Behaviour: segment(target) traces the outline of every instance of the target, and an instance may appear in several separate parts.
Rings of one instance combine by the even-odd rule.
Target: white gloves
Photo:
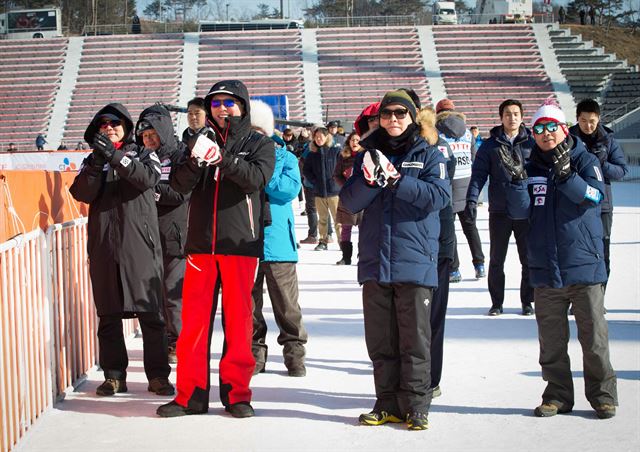
[[[215,165],[222,160],[222,156],[219,145],[204,135],[199,135],[195,143],[191,149],[191,155],[197,159],[205,162],[209,165]]]
[[[394,166],[381,151],[374,149],[366,150],[363,160],[362,169],[368,184],[373,186],[377,185],[381,187],[385,187],[389,184],[392,188],[397,182],[401,175]]]

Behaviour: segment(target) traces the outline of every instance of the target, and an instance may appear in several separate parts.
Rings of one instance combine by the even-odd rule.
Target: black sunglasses
[[[109,126],[113,128],[115,128],[122,125],[122,121],[120,120],[103,120],[98,123],[99,128],[105,128]]]
[[[392,115],[396,117],[398,119],[404,119],[408,113],[408,109],[402,109],[394,110],[384,109],[380,111],[380,118],[386,120],[391,119]]]
[[[549,132],[552,133],[557,131],[560,124],[561,123],[553,122],[548,122],[550,123],[542,124],[538,124],[534,125],[532,129],[534,134],[538,135],[543,134],[545,129]]]
[[[231,108],[235,106],[237,102],[233,99],[222,99],[224,100],[213,99],[211,102],[211,107],[215,108],[219,108],[222,105],[227,108]]]

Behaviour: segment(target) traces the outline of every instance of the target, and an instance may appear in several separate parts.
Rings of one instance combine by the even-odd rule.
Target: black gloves
[[[107,162],[111,162],[116,150],[113,144],[109,138],[105,135],[101,133],[97,133],[94,138],[93,149],[94,147],[94,154],[101,154]]]
[[[92,153],[92,166],[102,168],[107,162],[107,161],[103,155],[103,154],[95,150]]]
[[[556,178],[556,180],[560,182],[565,180],[571,175],[570,156],[570,151],[574,142],[569,135],[566,140],[556,146],[551,152],[553,152],[552,158],[553,168]]]
[[[599,161],[601,166],[606,162],[608,158],[608,154],[607,149],[605,146],[598,146],[593,150],[593,154],[597,157]]]
[[[464,211],[465,216],[475,222],[477,217],[477,202],[469,200],[466,204]]]
[[[509,148],[504,145],[500,145],[499,155],[502,163],[507,172],[512,178],[512,182],[516,182],[524,180],[528,177],[525,169],[524,168],[524,163],[521,159],[520,156],[516,151],[513,155]]]

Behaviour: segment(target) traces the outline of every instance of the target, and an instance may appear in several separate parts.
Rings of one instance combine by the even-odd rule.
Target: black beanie
[[[395,91],[391,91],[386,93],[381,102],[380,107],[380,112],[389,105],[394,104],[399,104],[405,106],[408,110],[415,123],[417,111],[415,104],[407,92],[403,90],[397,90]]]

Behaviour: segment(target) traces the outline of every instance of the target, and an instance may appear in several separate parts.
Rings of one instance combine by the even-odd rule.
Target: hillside
[[[570,28],[572,34],[581,34],[583,39],[593,41],[595,46],[603,47],[608,53],[615,53],[618,58],[627,60],[630,65],[640,65],[640,33],[632,34],[630,28],[611,27],[608,34],[605,27],[596,26],[568,24],[561,27],[566,28]]]

